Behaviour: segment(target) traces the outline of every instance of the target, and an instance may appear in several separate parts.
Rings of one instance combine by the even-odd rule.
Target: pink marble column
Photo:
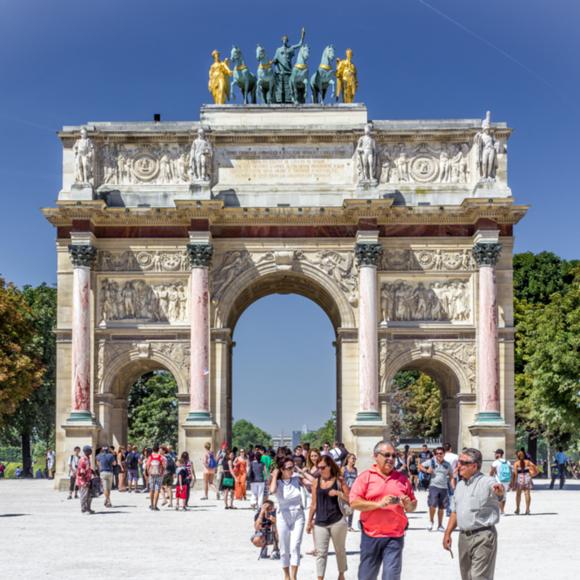
[[[210,344],[209,325],[209,270],[213,249],[210,244],[189,243],[187,247],[191,265],[190,302],[189,300],[191,331],[190,377],[190,411],[187,421],[211,421],[209,398],[209,348]]]
[[[359,386],[360,406],[356,421],[375,421],[380,419],[378,395],[379,391],[378,360],[378,304],[377,281],[377,264],[382,252],[381,244],[369,243],[357,243],[355,251],[359,268]]]
[[[498,318],[497,311],[497,289],[495,275],[495,265],[501,251],[501,243],[476,243],[473,248],[473,255],[479,267],[479,304],[477,342],[477,358],[478,422],[500,421],[499,376]]]
[[[96,256],[96,249],[89,245],[69,245],[69,251],[73,267],[72,316],[72,403],[71,420],[92,420],[91,407],[91,378],[90,374],[91,330],[90,302],[91,280],[91,267]]]

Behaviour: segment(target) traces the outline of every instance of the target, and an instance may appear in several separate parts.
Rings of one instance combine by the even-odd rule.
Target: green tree
[[[317,430],[306,433],[301,438],[302,443],[310,443],[310,447],[321,449],[324,442],[328,442],[331,446],[336,438],[336,413],[333,411],[330,418],[324,424],[324,425]]]
[[[164,371],[156,371],[141,377],[131,388],[128,401],[128,441],[140,447],[149,446],[156,442],[161,444],[165,443],[176,447],[178,434],[178,416],[177,385],[171,373]]]
[[[241,449],[248,449],[252,446],[257,445],[269,446],[271,443],[271,436],[267,433],[249,421],[241,419],[234,422],[232,429],[232,446]]]
[[[566,291],[553,294],[549,303],[544,306],[528,309],[522,320],[520,331],[526,339],[520,347],[520,355],[525,367],[519,378],[519,390],[525,392],[523,407],[526,419],[541,430],[552,443],[566,444],[571,440],[577,440],[580,435],[580,267],[575,267],[574,278]]]
[[[428,375],[416,370],[398,371],[394,378],[391,396],[392,428],[392,435],[397,438],[402,436],[413,437],[435,437],[441,434],[441,395],[439,385]]]
[[[23,459],[23,468],[25,476],[32,476],[31,439],[39,410],[47,415],[46,422],[53,422],[53,418],[50,414],[51,408],[43,405],[43,393],[46,389],[41,389],[41,394],[35,391],[54,380],[47,371],[45,359],[49,359],[50,342],[55,337],[42,334],[42,329],[46,321],[42,318],[45,313],[38,307],[35,300],[28,301],[31,293],[25,294],[12,285],[8,285],[0,278],[0,432],[4,442],[13,445],[21,444]]]

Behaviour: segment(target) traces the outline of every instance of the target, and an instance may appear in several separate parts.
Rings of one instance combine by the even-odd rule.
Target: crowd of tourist
[[[225,443],[216,451],[208,441],[201,459],[203,474],[201,500],[208,500],[211,493],[228,510],[237,509],[238,502],[248,500],[253,511],[251,544],[259,548],[259,558],[280,559],[285,579],[296,579],[299,570],[304,534],[311,535],[313,548],[305,552],[316,557],[317,578],[324,579],[331,541],[334,549],[340,580],[347,570],[346,538],[349,532],[361,532],[359,579],[376,579],[382,566],[382,579],[400,579],[405,531],[408,525],[407,513],[414,511],[417,505],[416,493],[426,493],[430,532],[443,532],[443,548],[453,553],[452,532],[459,527],[458,551],[462,578],[493,578],[497,540],[496,524],[505,511],[507,491],[515,490],[515,514],[520,514],[522,495],[525,501],[525,514],[531,514],[531,492],[538,469],[523,448],[519,450],[514,461],[506,460],[503,449],[497,449],[488,474],[482,474],[482,455],[477,449],[463,449],[458,456],[449,444],[430,449],[426,444],[416,450],[407,445],[400,451],[386,440],[375,445],[373,467],[359,474],[356,458],[341,442],[324,443],[319,450],[306,443],[291,449],[284,447],[273,449],[258,445],[247,449],[229,448]],[[92,499],[103,494],[105,507],[112,507],[111,491],[149,494],[148,509],[159,512],[160,506],[184,511],[188,509],[191,490],[197,479],[193,464],[187,452],[178,455],[171,446],[154,444],[149,448],[103,446],[95,451],[89,446],[75,448],[68,460],[70,482],[68,499],[80,496],[81,512],[93,514]],[[554,458],[552,487],[558,478],[563,488],[571,462],[561,448]],[[354,511],[360,512],[357,529],[353,525]]]

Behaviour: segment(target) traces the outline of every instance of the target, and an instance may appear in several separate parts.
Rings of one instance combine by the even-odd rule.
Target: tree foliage
[[[302,443],[310,443],[310,447],[321,449],[324,442],[328,442],[331,446],[336,438],[336,413],[333,411],[330,418],[324,424],[324,425],[317,430],[306,433],[301,438]]]
[[[232,446],[241,449],[248,449],[256,445],[262,445],[268,447],[271,443],[271,436],[267,433],[249,421],[244,419],[241,419],[234,422],[232,429]]]
[[[395,438],[406,437],[435,437],[441,434],[441,395],[439,385],[428,375],[416,370],[398,371],[394,378],[391,394],[391,433]]]
[[[16,412],[22,402],[29,398],[42,381],[44,370],[42,366],[42,353],[37,340],[33,314],[23,295],[15,286],[8,284],[0,277],[0,424],[4,423],[8,417]]]
[[[129,394],[128,405],[128,442],[139,447],[150,446],[156,442],[160,444],[166,443],[176,447],[178,436],[178,412],[177,387],[174,377],[168,371],[156,371],[140,378],[133,386]]]
[[[577,440],[580,434],[580,266],[573,270],[574,278],[565,291],[553,293],[547,305],[533,305],[523,302],[518,303],[518,325],[517,330],[520,335],[518,346],[518,361],[521,371],[516,378],[516,393],[519,399],[516,409],[520,419],[529,429],[533,428],[545,435],[551,442],[565,444],[572,439]]]

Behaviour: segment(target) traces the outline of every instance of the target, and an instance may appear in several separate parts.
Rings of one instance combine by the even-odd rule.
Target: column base
[[[476,414],[476,426],[481,424],[485,425],[492,424],[504,425],[505,422],[499,411],[490,411],[486,412],[480,412]]]
[[[356,416],[356,423],[377,422],[382,422],[382,418],[381,414],[377,411],[359,411]]]
[[[67,424],[71,426],[76,425],[96,425],[96,421],[94,415],[89,411],[72,411],[66,421],[66,425]]]
[[[210,413],[206,411],[190,411],[187,416],[185,425],[205,424],[210,423],[210,425],[213,421]]]

